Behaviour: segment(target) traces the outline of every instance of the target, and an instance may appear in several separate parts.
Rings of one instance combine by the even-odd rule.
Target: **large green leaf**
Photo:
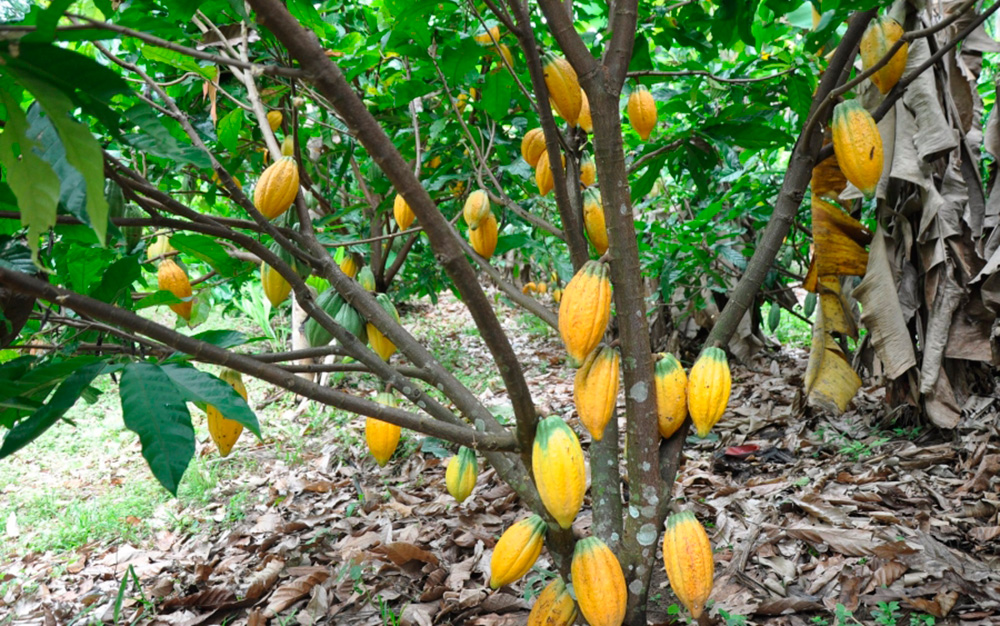
[[[260,429],[256,416],[242,397],[227,383],[217,377],[185,364],[169,363],[162,366],[162,371],[173,380],[181,396],[187,401],[215,406],[225,417],[239,422],[260,438]]]
[[[243,271],[246,263],[230,256],[226,248],[219,244],[215,238],[194,234],[177,234],[170,237],[170,242],[178,251],[186,253],[207,263],[222,276],[231,277]]]

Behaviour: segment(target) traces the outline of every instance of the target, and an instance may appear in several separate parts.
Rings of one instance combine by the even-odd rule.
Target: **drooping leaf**
[[[833,336],[828,330],[822,307],[817,310],[816,320],[813,328],[811,349],[804,380],[805,391],[809,404],[836,414],[842,413],[861,385],[861,380],[848,361]]]
[[[260,438],[259,424],[255,415],[246,402],[230,385],[217,377],[190,366],[173,363],[168,363],[162,366],[162,370],[175,384],[180,394],[185,400],[214,406],[227,418],[239,422]]]

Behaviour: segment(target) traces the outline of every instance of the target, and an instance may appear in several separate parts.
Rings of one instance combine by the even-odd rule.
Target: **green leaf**
[[[101,274],[101,281],[92,291],[90,295],[96,299],[128,309],[132,308],[132,284],[141,277],[141,267],[136,255],[125,257],[114,262]]]
[[[139,310],[155,306],[174,304],[185,302],[187,300],[179,298],[172,293],[166,290],[159,290],[143,298],[135,303],[135,310]]]
[[[235,152],[238,147],[239,134],[243,127],[244,117],[243,109],[239,108],[235,108],[234,110],[222,117],[219,121],[217,130],[219,142],[224,148],[230,152]]]
[[[163,63],[184,72],[191,72],[200,75],[203,79],[214,80],[216,71],[213,66],[200,66],[197,62],[187,55],[148,44],[142,47],[141,52],[142,56],[151,61]]]
[[[66,10],[72,4],[73,0],[53,0],[48,7],[39,14],[36,21],[37,29],[36,31],[25,36],[23,40],[45,42],[52,41],[55,35],[58,22]]]
[[[61,186],[59,203],[60,209],[66,211],[89,226],[89,216],[86,211],[86,183],[81,174],[67,162],[64,147],[56,129],[36,101],[28,109],[27,119],[30,125],[29,134],[37,143],[36,153],[49,163],[60,179]]]
[[[258,420],[246,402],[232,386],[217,377],[185,364],[169,363],[162,366],[162,371],[173,380],[181,397],[188,401],[216,407],[224,417],[237,421],[261,438]]]
[[[498,121],[503,121],[507,116],[514,87],[513,79],[508,71],[504,70],[490,73],[486,79],[486,83],[482,93],[482,99],[480,103],[482,107],[488,115]]]
[[[219,330],[209,330],[193,335],[193,339],[206,342],[221,348],[229,348],[241,345],[247,343],[248,339],[243,333],[237,331]]]
[[[211,159],[200,150],[190,145],[182,146],[172,134],[165,124],[177,125],[173,120],[166,120],[153,108],[143,103],[138,103],[126,112],[125,117],[142,131],[142,134],[132,134],[121,137],[125,142],[139,151],[183,164],[191,164],[201,169],[211,168]]]
[[[178,485],[195,451],[194,431],[190,415],[181,392],[160,366],[151,363],[137,362],[126,366],[121,378],[120,393],[124,424],[139,436],[142,447],[142,453],[154,475],[164,488],[176,496]]]
[[[233,277],[243,271],[245,263],[230,256],[226,248],[217,242],[215,238],[202,235],[190,234],[176,234],[170,237],[170,242],[178,251],[188,254],[209,264],[222,276]]]

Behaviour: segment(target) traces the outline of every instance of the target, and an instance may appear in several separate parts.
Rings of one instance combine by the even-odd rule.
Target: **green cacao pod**
[[[322,327],[314,318],[310,317],[305,323],[304,328],[304,333],[307,340],[311,347],[318,347],[328,345],[332,338],[332,334]],[[316,297],[315,301],[317,306],[335,319],[341,308],[346,305],[343,299],[333,288],[329,288]]]

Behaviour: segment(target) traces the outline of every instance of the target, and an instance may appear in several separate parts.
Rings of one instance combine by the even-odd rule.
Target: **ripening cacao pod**
[[[356,279],[357,281],[364,289],[370,293],[374,292],[376,288],[376,281],[373,272],[369,266],[362,266],[358,272]]]
[[[847,100],[834,107],[832,129],[834,151],[841,169],[846,178],[868,198],[874,195],[883,172],[883,149],[881,137],[877,125],[871,115],[855,100]]]
[[[152,260],[161,256],[176,252],[176,249],[170,244],[168,235],[164,234],[159,234],[154,242],[147,247],[147,260]]]
[[[167,258],[160,263],[157,275],[159,289],[168,291],[179,298],[191,298],[193,291],[188,276],[182,268],[176,264],[172,258]],[[186,320],[190,320],[194,301],[190,301],[168,305],[175,313]]]
[[[524,136],[521,143],[521,154],[525,161],[534,168],[536,167],[539,159],[546,150],[546,146],[543,129],[539,128],[534,128],[527,131]]]
[[[547,52],[542,59],[544,78],[551,102],[559,115],[571,126],[576,126],[582,105],[582,91],[575,71],[566,59]]]
[[[491,212],[490,208],[490,204],[487,193],[483,189],[479,189],[472,192],[468,197],[465,202],[463,210],[463,217],[470,230],[476,230]]]
[[[714,561],[710,541],[703,527],[691,511],[683,511],[669,517],[664,535],[663,546],[664,563],[671,587],[678,599],[691,613],[693,618],[698,619],[702,614],[712,590],[714,571]]]
[[[561,288],[557,288],[552,291],[552,298],[557,304],[561,302],[563,291]]]
[[[559,416],[551,416],[540,421],[536,430],[532,453],[532,469],[540,498],[548,511],[564,530],[570,528],[574,519],[582,506],[586,489],[586,476],[583,452],[576,434]]]
[[[583,129],[586,133],[591,134],[593,131],[592,117],[588,98],[585,92],[581,89],[581,110],[577,122],[578,126]]]
[[[291,291],[291,284],[281,276],[276,270],[266,263],[261,263],[261,281],[264,293],[267,298],[273,307],[278,307],[289,295]]]
[[[462,502],[469,497],[475,487],[478,475],[478,466],[475,453],[472,449],[462,445],[457,453],[449,460],[446,471],[446,486],[448,491],[458,502]]]
[[[536,162],[535,177],[540,196],[544,196],[554,189],[554,178],[551,169],[549,157],[547,151],[543,151]]]
[[[221,456],[228,456],[243,431],[243,426],[240,422],[223,417],[220,411],[214,405],[206,405],[207,424],[210,435],[218,449]],[[224,368],[219,374],[219,378],[228,383],[246,400],[248,395],[239,372]]]
[[[500,43],[497,47],[501,56],[508,66],[512,69],[514,68],[514,62],[512,54],[510,48],[506,44]],[[502,66],[505,64],[501,61],[500,65]]]
[[[396,193],[393,210],[394,216],[400,231],[407,230],[415,219],[415,214],[401,194]]]
[[[608,249],[609,243],[603,207],[599,191],[592,187],[584,191],[583,198],[584,226],[591,243],[599,255],[603,255]]]
[[[657,112],[655,100],[645,86],[639,84],[636,89],[632,91],[628,101],[627,108],[629,122],[644,142],[648,139],[657,122]]]
[[[578,613],[575,602],[568,590],[561,576],[556,576],[543,590],[536,599],[528,618],[527,626],[571,626],[576,620]]]
[[[593,186],[596,182],[596,165],[592,156],[587,156],[580,162],[580,182],[585,187]]]
[[[574,551],[571,567],[572,581],[580,611],[590,626],[620,626],[624,621],[627,598],[625,579],[619,562],[608,546],[597,537],[588,537],[577,542]]]
[[[608,266],[598,261],[588,261],[568,283],[563,291],[559,311],[559,330],[572,364],[578,365],[598,346],[606,330],[610,318],[611,302],[611,285],[608,275]]]
[[[527,282],[522,288],[522,293],[526,294],[533,293],[537,291],[537,285],[533,282]]]
[[[528,572],[539,556],[542,548],[547,527],[543,519],[537,515],[533,515],[514,524],[507,529],[496,543],[491,559],[491,569],[490,588],[497,589],[518,580]]]
[[[304,325],[304,334],[308,342],[311,347],[317,347],[324,346],[330,343],[332,337],[331,333],[321,326],[313,317],[309,317]],[[343,299],[333,288],[329,288],[316,297],[315,302],[318,307],[327,313],[330,317],[335,319],[341,308],[346,305]]]
[[[369,449],[379,466],[385,466],[393,454],[398,444],[401,434],[401,426],[382,421],[372,417],[367,417],[365,427],[365,437]],[[389,407],[396,407],[396,401],[394,395],[390,392],[382,392],[377,395],[376,402]]]
[[[342,272],[350,278],[355,278],[362,264],[360,256],[356,253],[346,253],[339,266]]]
[[[539,282],[536,286],[536,290],[538,294],[543,294],[547,293],[548,287],[547,283],[543,282]]]
[[[671,353],[662,353],[657,356],[654,373],[654,379],[656,392],[658,423],[661,436],[667,438],[673,435],[683,423],[687,415],[687,377],[682,366]]]
[[[884,15],[872,21],[863,35],[860,44],[860,52],[863,70],[868,70],[884,57],[904,33],[902,26],[894,19]],[[882,94],[886,94],[895,86],[902,76],[906,67],[908,56],[908,43],[904,42],[901,47],[884,66],[873,74],[870,79]]]
[[[277,130],[281,125],[283,120],[283,115],[282,111],[278,110],[273,110],[268,112],[266,116],[270,129],[272,132]]]
[[[259,178],[254,193],[254,203],[259,212],[268,219],[273,219],[284,213],[291,205],[298,193],[299,185],[299,176],[298,167],[293,157],[283,156],[267,168]]]
[[[616,404],[619,387],[620,357],[617,349],[604,346],[593,351],[576,372],[574,383],[574,399],[581,423],[587,428],[595,441],[601,441],[605,429],[611,418]]]
[[[470,244],[479,255],[487,259],[491,257],[496,248],[498,240],[498,225],[495,217],[490,213],[477,229],[469,231]]]
[[[499,26],[493,26],[486,32],[474,36],[474,40],[480,45],[487,46],[491,46],[500,39],[500,31]]]
[[[707,347],[692,366],[688,380],[687,395],[688,410],[699,437],[705,437],[722,416],[728,403],[731,389],[731,376],[725,352],[718,347]]]
[[[372,348],[384,361],[388,362],[390,358],[396,351],[396,346],[374,325],[370,321],[366,325],[367,336]],[[394,305],[388,295],[384,293],[380,293],[376,295],[376,300],[381,307],[397,322],[399,322],[399,315]]]

